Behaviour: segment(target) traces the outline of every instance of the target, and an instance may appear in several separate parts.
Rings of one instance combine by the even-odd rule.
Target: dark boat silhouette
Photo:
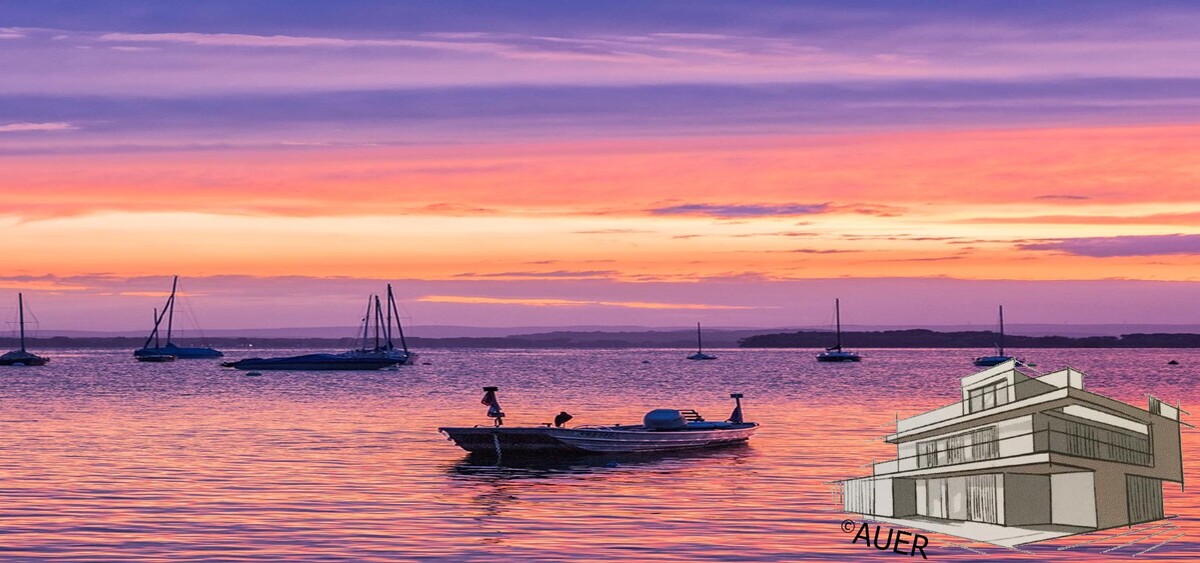
[[[363,320],[361,348],[339,353],[319,353],[296,356],[269,358],[250,358],[222,364],[223,366],[246,370],[349,371],[359,371],[376,370],[397,365],[411,365],[417,354],[408,350],[391,286],[389,283],[387,293],[388,306],[385,312],[378,295],[369,297],[367,310]],[[396,333],[400,341],[400,348],[396,347],[393,338],[392,323],[393,317],[396,322]]]
[[[697,323],[697,352],[687,357],[690,360],[714,360],[718,358],[714,355],[707,354],[703,352],[702,347],[701,332],[700,323]]]
[[[23,296],[20,292],[18,295],[19,317],[20,346],[18,350],[14,350],[6,353],[0,356],[0,366],[42,366],[49,362],[48,358],[42,357],[31,353],[26,350]]]
[[[178,276],[174,276],[171,292],[161,313],[156,310],[153,329],[141,348],[134,351],[133,355],[138,359],[154,356],[173,356],[179,359],[199,359],[224,357],[223,353],[214,349],[205,347],[182,347],[175,345],[172,341],[172,331]],[[166,345],[159,345],[159,330],[165,316],[167,322],[166,333]],[[155,344],[151,348],[151,343]]]
[[[996,355],[976,357],[972,364],[978,367],[992,367],[1016,358],[1005,354],[1004,343],[1005,332],[1004,331],[1004,326],[1003,305],[999,306],[999,334],[996,346]]]
[[[835,310],[836,342],[834,346],[827,348],[816,356],[817,362],[861,362],[862,356],[851,351],[843,350],[841,338],[840,317],[840,300],[835,298]]]

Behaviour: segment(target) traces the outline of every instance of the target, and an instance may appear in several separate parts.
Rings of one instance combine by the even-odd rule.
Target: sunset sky
[[[0,4],[0,297],[0,317],[15,317],[16,292],[23,290],[43,329],[124,330],[142,328],[177,273],[199,325],[210,328],[353,325],[367,294],[393,281],[410,323],[466,325],[822,326],[839,296],[848,324],[990,324],[1000,303],[1015,323],[1200,323],[1200,7],[1190,2],[323,2],[273,2],[21,2]]]

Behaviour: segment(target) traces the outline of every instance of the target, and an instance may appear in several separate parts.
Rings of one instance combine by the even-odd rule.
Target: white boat
[[[687,357],[690,360],[714,360],[718,358],[716,356],[704,353],[702,348],[701,329],[700,323],[697,323],[697,352]]]
[[[19,349],[8,352],[0,356],[0,366],[42,366],[49,362],[48,358],[42,357],[26,351],[25,327],[23,299],[23,294],[19,293],[18,297],[20,337],[19,341],[20,345]]]
[[[735,408],[729,419],[719,422],[706,421],[693,410],[657,409],[645,414],[642,424],[615,425],[589,425],[566,428],[561,426],[573,417],[563,411],[554,422],[538,426],[504,427],[502,423],[504,415],[495,396],[496,387],[486,387],[484,401],[489,407],[488,416],[494,419],[494,426],[443,427],[438,430],[461,448],[473,453],[498,456],[506,455],[543,455],[552,456],[609,453],[632,453],[661,452],[724,446],[746,442],[755,432],[759,424],[742,420],[741,394],[731,394],[735,400]]]
[[[817,362],[861,362],[862,356],[851,351],[843,350],[841,338],[840,317],[840,300],[835,298],[835,310],[836,342],[834,346],[827,348],[816,356]]]

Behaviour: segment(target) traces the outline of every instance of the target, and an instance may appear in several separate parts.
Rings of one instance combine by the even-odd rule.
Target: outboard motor
[[[658,409],[648,412],[643,419],[643,425],[647,428],[653,430],[676,430],[686,427],[687,422],[680,411],[673,409]]]
[[[565,411],[561,411],[554,419],[554,427],[561,427],[567,422],[574,417]]]

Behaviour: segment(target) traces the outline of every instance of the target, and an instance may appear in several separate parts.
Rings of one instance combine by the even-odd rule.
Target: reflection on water
[[[0,516],[0,557],[70,561],[137,560],[575,561],[734,561],[861,560],[886,556],[851,543],[829,481],[865,474],[869,463],[895,457],[895,449],[880,440],[902,418],[957,400],[957,378],[972,373],[973,350],[870,350],[862,365],[817,364],[808,350],[720,350],[714,362],[688,362],[679,351],[428,351],[421,356],[432,364],[374,373],[269,373],[255,378],[202,361],[141,365],[122,352],[56,353],[50,367],[0,369]],[[442,424],[488,424],[478,400],[483,385],[499,385],[509,424],[544,423],[565,409],[582,425],[636,421],[652,408],[696,408],[713,420],[730,410],[728,392],[744,392],[746,417],[763,425],[749,444],[709,450],[648,455],[591,456],[545,462],[507,457],[499,461],[469,456],[435,431]],[[1086,373],[1087,388],[1144,407],[1146,392],[1188,407],[1200,401],[1191,366],[1200,366],[1200,351],[1038,350],[1022,354],[1050,370],[1067,364]],[[1060,551],[1070,540],[1023,548],[1034,555],[933,535],[927,553],[935,559],[1015,560],[1106,560],[1135,553],[1180,533],[1185,534],[1136,559],[1195,560],[1198,509],[1190,492],[1166,485],[1166,510],[1180,529],[1100,554],[1156,529]],[[1193,431],[1184,431],[1186,477],[1194,480],[1200,447]]]

